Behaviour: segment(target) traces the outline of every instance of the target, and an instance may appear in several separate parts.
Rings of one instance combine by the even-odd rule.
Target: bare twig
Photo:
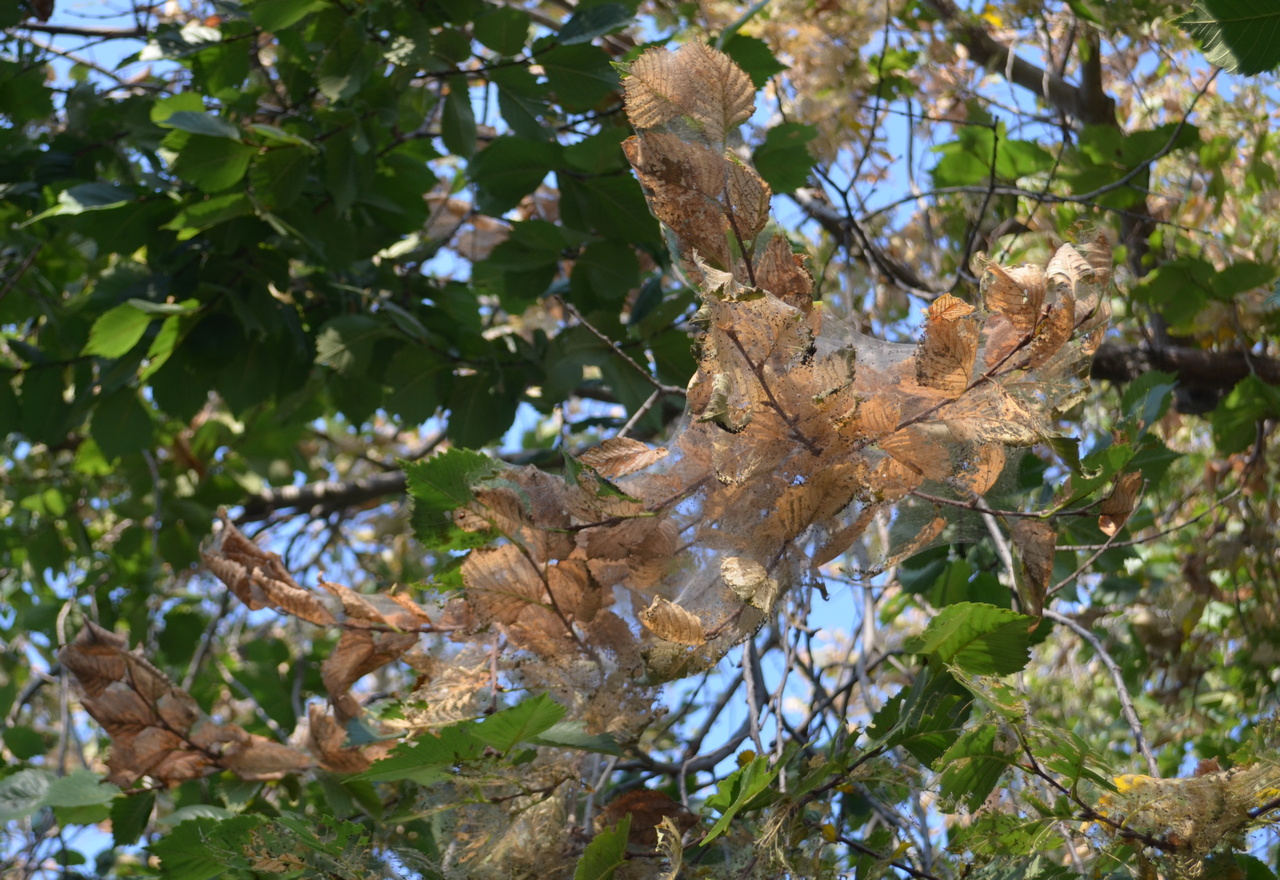
[[[1142,726],[1124,680],[1122,671],[1100,640],[1094,633],[1071,618],[1051,609],[1044,609],[1043,616],[1070,629],[1090,644],[1106,667],[1116,688],[1124,716],[1136,743],[1145,759],[1150,776],[1159,776],[1158,766],[1143,731]]]

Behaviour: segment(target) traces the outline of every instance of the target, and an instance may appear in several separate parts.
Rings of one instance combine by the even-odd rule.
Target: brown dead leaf
[[[1144,483],[1141,473],[1135,471],[1125,473],[1115,478],[1111,493],[1100,504],[1099,529],[1109,537],[1113,537],[1130,517],[1140,496]]]
[[[767,222],[770,193],[768,187],[753,169],[708,147],[684,141],[673,135],[652,131],[624,141],[623,148],[647,196],[652,212],[675,233],[681,244],[681,253],[689,261],[696,251],[714,267],[723,270],[731,266],[729,234],[736,234],[749,246]]]
[[[314,764],[310,757],[301,752],[261,736],[251,734],[247,741],[232,744],[222,752],[220,764],[245,780],[270,780],[282,778],[289,773],[309,768]]]
[[[352,710],[352,701],[344,698],[352,685],[362,677],[398,659],[418,642],[418,635],[414,633],[377,632],[367,629],[347,628],[343,633],[333,651],[321,664],[322,681],[329,692],[341,719],[344,721],[360,713]]]
[[[948,443],[933,434],[922,425],[910,425],[878,441],[879,447],[899,462],[918,473],[928,480],[943,481],[951,475],[953,467]]]
[[[1070,338],[1074,329],[1075,319],[1075,303],[1070,293],[1064,291],[1060,300],[1052,304],[1044,318],[1037,328],[1035,336],[1027,348],[1025,369],[1034,369],[1044,364],[1060,351]]]
[[[1052,521],[1034,518],[1018,518],[1010,528],[1012,540],[1019,557],[1022,576],[1019,580],[1019,595],[1024,613],[1038,618],[1043,611],[1045,594],[1052,577],[1057,536],[1056,527]]]
[[[616,437],[604,441],[599,445],[586,450],[578,457],[580,461],[595,469],[602,476],[610,480],[619,478],[645,469],[668,454],[668,449],[664,447],[653,448],[642,442],[628,438]]]
[[[639,617],[644,626],[661,638],[681,645],[698,646],[707,643],[701,619],[696,615],[660,596],[655,596],[650,606],[640,612]]]
[[[629,843],[651,849],[658,845],[657,829],[665,820],[672,823],[680,835],[697,824],[697,818],[687,808],[664,793],[647,789],[638,789],[620,795],[605,805],[594,820],[597,831],[613,827],[627,816],[631,816]]]
[[[1025,267],[1019,270],[1007,270],[992,262],[987,265],[981,279],[980,290],[986,308],[1008,318],[1017,332],[1023,335],[1030,333],[1038,321],[1045,294],[1043,271],[1038,267]]]
[[[1084,286],[1094,284],[1095,269],[1071,244],[1063,244],[1055,253],[1044,270],[1044,275],[1047,293],[1060,301],[1070,298],[1073,303]]]
[[[812,278],[803,265],[803,257],[793,252],[786,238],[781,235],[774,235],[757,258],[753,276],[758,287],[771,293],[786,303],[808,313],[812,307]]]
[[[623,79],[627,115],[633,126],[640,129],[650,129],[676,121],[681,117],[689,117],[696,131],[710,143],[722,148],[732,130],[751,116],[755,91],[750,79],[729,57],[699,40],[694,40],[673,53],[662,48],[651,48],[633,62],[628,76]]]
[[[218,724],[200,713],[195,701],[138,653],[126,651],[126,639],[90,622],[59,653],[60,661],[82,686],[84,707],[112,738],[108,780],[122,787],[129,787],[146,775],[168,785],[227,769],[249,778],[276,778],[289,770],[309,766],[308,756],[272,742],[269,749],[255,744],[257,739],[235,724]]]
[[[1091,266],[1100,294],[1105,295],[1110,285],[1113,268],[1113,253],[1111,244],[1105,231],[1101,227],[1090,230],[1084,230],[1076,236],[1075,248]]]
[[[1019,447],[1035,445],[1044,431],[1043,419],[999,385],[987,383],[970,391],[962,397],[939,410],[935,419],[945,424],[954,439],[974,443],[1000,443],[1007,446]]]
[[[324,767],[331,771],[341,773],[357,773],[367,769],[371,762],[356,748],[346,747],[346,732],[335,720],[325,713],[324,706],[314,703],[309,706],[309,729],[308,746]]]
[[[778,594],[779,586],[778,582],[769,576],[767,571],[760,563],[746,557],[730,556],[722,559],[720,566],[721,578],[740,600],[751,606],[764,611],[771,610]]]
[[[949,397],[959,397],[971,383],[981,326],[974,314],[973,307],[949,294],[943,294],[928,308],[924,335],[916,352],[916,379],[922,386],[939,390]]]
[[[876,395],[862,402],[858,412],[859,426],[865,434],[873,438],[885,436],[897,430],[902,418],[902,402],[889,393]]]
[[[564,614],[584,623],[590,621],[598,611],[601,605],[600,591],[592,585],[586,564],[583,560],[577,559],[561,560],[547,569],[548,591],[555,606]]]
[[[527,604],[542,604],[545,587],[542,577],[517,546],[509,544],[500,547],[474,550],[462,564],[462,574],[468,603],[482,622],[513,623]]]
[[[1007,458],[1004,445],[994,443],[983,443],[977,445],[971,454],[962,457],[959,467],[952,480],[953,484],[976,496],[984,495],[998,480],[1004,469]]]
[[[337,620],[314,595],[297,584],[289,574],[281,558],[276,554],[259,547],[240,532],[224,512],[219,510],[220,526],[211,545],[200,552],[207,567],[239,598],[252,610],[270,607],[319,626],[330,626]]]

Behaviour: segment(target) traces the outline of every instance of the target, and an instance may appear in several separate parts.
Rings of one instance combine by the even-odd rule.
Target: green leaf
[[[1190,10],[1176,20],[1192,37],[1199,41],[1206,58],[1211,64],[1225,68],[1228,72],[1246,75],[1255,75],[1280,66],[1280,7],[1256,0],[1195,0]]]
[[[186,241],[194,237],[204,230],[240,216],[252,213],[253,207],[246,193],[239,192],[200,199],[192,202],[183,207],[175,217],[160,228],[176,230],[178,241]]]
[[[1145,428],[1157,422],[1168,410],[1177,381],[1176,375],[1153,370],[1142,374],[1129,384],[1122,395],[1121,408],[1125,415],[1134,418]]]
[[[656,220],[650,212],[638,183],[631,174],[597,177],[582,179],[566,173],[557,173],[557,181],[561,191],[560,207],[565,225],[584,232],[596,232],[605,237],[634,244],[661,241],[661,234]]]
[[[705,846],[722,834],[726,832],[732,819],[758,796],[769,788],[783,766],[781,760],[770,768],[767,756],[758,756],[728,776],[719,784],[716,794],[707,799],[707,805],[719,810],[723,813],[699,845]]]
[[[358,95],[372,73],[370,45],[363,23],[351,18],[334,39],[332,37],[316,70],[316,83],[322,95],[335,104],[347,101]]]
[[[151,107],[149,113],[150,120],[157,125],[162,125],[172,114],[182,111],[199,114],[204,112],[204,101],[200,94],[194,91],[186,91],[157,100]]]
[[[89,211],[96,211],[114,208],[133,202],[135,194],[131,189],[113,184],[95,182],[72,187],[59,194],[60,214],[77,214]]]
[[[582,112],[591,110],[620,88],[618,74],[612,66],[610,56],[594,44],[583,43],[575,45],[560,45],[539,55],[538,60],[545,72],[549,86],[561,107],[569,112]]]
[[[91,433],[105,457],[110,460],[125,456],[136,455],[151,445],[153,426],[151,415],[141,401],[137,390],[129,387],[124,387],[102,398],[96,406],[91,424]]]
[[[629,813],[613,828],[602,831],[596,835],[584,850],[574,872],[574,880],[612,880],[617,870],[625,864],[631,817]]]
[[[449,412],[447,429],[450,437],[455,443],[465,447],[480,447],[499,439],[510,427],[518,409],[519,398],[524,389],[524,384],[515,385],[522,378],[512,370],[495,373],[479,372],[474,375],[455,377],[447,404]]]
[[[628,293],[639,286],[639,263],[633,248],[626,244],[609,241],[599,241],[588,245],[574,265],[571,282],[575,302],[586,311],[584,304],[594,299],[599,306],[620,306]]]
[[[268,150],[255,158],[249,177],[255,193],[268,210],[279,211],[294,203],[300,196],[306,183],[310,167],[312,151],[306,148],[294,146]]]
[[[541,733],[528,737],[525,741],[534,745],[561,748],[568,748],[620,757],[623,753],[621,746],[613,736],[607,733],[595,734],[587,734],[585,723],[581,721],[559,721]]]
[[[778,60],[766,43],[758,38],[736,33],[720,47],[751,79],[756,89],[762,89],[771,77],[790,68]]]
[[[255,147],[222,137],[212,137],[204,135],[191,135],[186,144],[180,149],[172,167],[173,173],[196,186],[203,192],[212,193],[224,190],[236,184],[245,176],[250,162],[257,151]]]
[[[21,725],[14,725],[6,729],[3,733],[3,742],[12,754],[21,761],[25,761],[37,756],[45,754],[48,747],[48,743],[43,735],[29,726]]]
[[[1058,850],[1063,844],[1061,833],[1062,819],[1056,816],[1026,818],[1021,815],[985,810],[967,828],[955,830],[951,845],[979,855],[997,857],[975,874],[983,880],[1022,880],[1031,876],[1044,880],[1063,880],[1080,877],[1066,867],[1051,862],[1041,854]]]
[[[1249,260],[1240,260],[1229,265],[1213,278],[1211,283],[1214,297],[1226,301],[1241,293],[1262,287],[1270,287],[1280,273],[1275,265],[1267,263],[1259,263]]]
[[[995,724],[987,724],[963,733],[959,738],[935,764],[935,769],[941,770],[938,782],[943,797],[952,804],[959,803],[972,813],[977,812],[996,785],[1007,768],[1016,763],[1012,757],[997,748],[998,728]]]
[[[953,664],[970,673],[1004,675],[1019,671],[1029,662],[1030,630],[1036,623],[1036,619],[1004,608],[978,603],[959,603],[947,607],[934,617],[921,635],[907,640],[902,648],[909,653],[925,654],[945,664]]]
[[[91,328],[89,338],[81,351],[81,355],[91,355],[109,358],[118,358],[124,356],[140,341],[152,319],[151,315],[129,303],[124,303],[113,308],[98,317]]]
[[[818,134],[815,126],[797,123],[785,123],[768,130],[763,144],[753,152],[753,165],[775,193],[787,193],[806,185],[810,171],[815,161],[807,146]]]
[[[19,820],[31,815],[44,805],[43,800],[54,777],[49,771],[38,769],[25,769],[0,780],[0,822]]]
[[[1013,182],[1020,178],[1047,170],[1054,165],[1053,156],[1034,142],[1007,139],[1004,123],[1000,122],[993,126],[972,125],[961,127],[957,134],[957,140],[934,148],[942,157],[932,171],[936,186],[965,186],[990,182],[993,175],[998,179]]]
[[[316,363],[327,366],[344,376],[358,377],[366,374],[373,357],[374,343],[387,335],[387,326],[370,315],[342,315],[326,322],[316,337]]]
[[[240,855],[248,844],[253,832],[269,820],[264,816],[244,814],[224,819],[198,818],[182,822],[149,846],[150,851],[160,859],[162,871],[167,880],[210,880],[238,867],[248,867]]]
[[[484,743],[471,735],[472,722],[443,727],[435,734],[425,734],[396,746],[388,756],[351,778],[371,782],[409,779],[422,784],[428,784],[447,777],[455,766],[462,762],[478,759],[484,751]]]
[[[259,0],[250,7],[250,19],[263,30],[274,33],[287,28],[313,13],[327,8],[331,4],[326,0]]]
[[[1232,852],[1231,857],[1235,867],[1243,873],[1244,880],[1276,880],[1276,875],[1270,867],[1255,856]],[[1215,859],[1225,859],[1227,855],[1219,853],[1214,856]],[[1228,876],[1235,872],[1228,872]]]
[[[409,423],[420,424],[435,415],[441,403],[439,387],[442,378],[451,375],[452,363],[441,358],[425,346],[409,344],[400,348],[392,358],[388,366],[385,381],[393,389],[385,403],[387,409]]]
[[[172,128],[198,135],[203,135],[217,138],[238,139],[241,133],[238,127],[224,119],[207,113],[179,110],[170,114],[157,123],[162,127]]]
[[[424,461],[402,463],[406,477],[408,494],[412,497],[416,513],[432,512],[438,514],[447,522],[447,514],[475,499],[472,486],[499,473],[505,465],[482,453],[456,447]]]
[[[972,703],[972,695],[948,672],[936,672],[930,664],[920,671],[913,683],[890,699],[873,718],[872,729],[875,733],[873,747],[893,748],[899,745],[924,764],[933,765],[957,739],[962,725],[962,718]]]
[[[1220,455],[1228,455],[1248,448],[1257,440],[1259,421],[1280,417],[1280,389],[1270,385],[1253,375],[1248,375],[1222,400],[1210,415],[1214,442]]]
[[[508,752],[516,745],[549,730],[562,719],[566,711],[565,707],[553,701],[547,695],[543,694],[532,699],[526,700],[515,706],[487,717],[476,723],[471,732],[475,738],[503,753]]]
[[[468,158],[475,154],[477,129],[466,77],[458,76],[449,78],[448,89],[442,113],[441,136],[445,145],[453,154]]]
[[[547,142],[537,142],[511,136],[504,136],[495,139],[475,156],[468,166],[468,175],[477,187],[477,207],[484,213],[497,216],[515,207],[524,196],[534,191],[559,162],[560,152],[558,145]]]
[[[102,777],[89,770],[76,770],[64,776],[52,779],[42,800],[43,806],[56,807],[76,807],[111,803],[120,793],[119,787],[103,781]]]
[[[502,56],[515,56],[525,46],[531,21],[529,15],[524,11],[506,6],[501,6],[477,17],[473,23],[473,34],[478,42]]]
[[[633,13],[626,7],[617,3],[604,3],[584,9],[579,6],[561,28],[557,36],[557,43],[566,46],[589,42],[597,37],[613,32],[627,25],[633,19]]]

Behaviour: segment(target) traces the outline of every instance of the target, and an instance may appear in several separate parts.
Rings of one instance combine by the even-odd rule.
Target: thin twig
[[[1158,777],[1159,772],[1157,763],[1143,732],[1142,726],[1124,680],[1122,670],[1106,649],[1099,638],[1091,631],[1071,618],[1050,609],[1044,609],[1043,616],[1070,629],[1091,644],[1109,672],[1116,688],[1124,716],[1129,726],[1138,747],[1145,759],[1150,775]]]
[[[760,733],[760,702],[756,687],[755,667],[758,661],[753,640],[749,638],[744,645],[741,662],[747,700],[749,730],[751,739],[755,747],[757,756],[765,754],[764,748]]]
[[[685,395],[685,389],[677,386],[666,385],[622,350],[621,346],[592,324],[571,304],[562,298],[556,297],[567,312],[599,339],[607,345],[639,374],[659,391],[665,394]]]

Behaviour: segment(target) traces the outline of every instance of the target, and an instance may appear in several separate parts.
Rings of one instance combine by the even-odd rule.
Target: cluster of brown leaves
[[[60,661],[80,682],[85,708],[113,739],[108,781],[126,788],[145,776],[172,784],[227,769],[246,779],[273,779],[313,765],[312,759],[301,752],[249,732],[233,723],[217,723],[201,712],[191,696],[177,686],[136,651],[127,651],[125,639],[89,622],[73,642],[60,650]]]
[[[204,561],[251,610],[270,607],[322,627],[342,627],[341,641],[322,669],[333,712],[312,708],[310,746],[322,765],[340,771],[362,770],[373,755],[344,745],[343,724],[362,710],[349,692],[358,678],[407,658],[422,672],[406,724],[420,730],[476,711],[477,676],[551,692],[592,729],[632,734],[650,715],[654,683],[707,667],[764,621],[790,586],[846,551],[871,525],[911,509],[921,524],[908,540],[881,552],[883,563],[908,555],[940,537],[955,506],[976,502],[997,483],[1011,448],[1031,446],[1049,433],[1052,414],[1080,399],[1087,360],[1100,340],[1111,256],[1103,238],[1062,246],[1046,266],[982,267],[981,308],[947,294],[926,309],[918,345],[890,346],[857,336],[812,301],[812,279],[784,236],[767,234],[769,188],[734,151],[736,129],[752,112],[751,80],[725,56],[698,42],[673,53],[652,49],[635,61],[625,82],[627,110],[639,134],[624,144],[655,213],[670,230],[679,263],[703,294],[697,319],[699,367],[689,386],[687,418],[665,449],[618,437],[584,453],[565,478],[529,468],[506,468],[470,487],[474,500],[452,514],[456,527],[496,539],[461,564],[465,593],[433,618],[402,595],[366,595],[323,580],[319,586],[342,605],[341,619],[318,594],[295,583],[278,557],[257,547],[226,521]],[[198,727],[192,701],[104,631],[91,628],[68,650],[67,661],[86,687],[90,709],[117,739],[115,765],[122,779],[150,775],[170,782],[219,767],[261,773],[267,745],[230,726]],[[1031,580],[1046,581],[1052,566],[1053,528],[1037,521],[1014,529]],[[413,658],[422,633],[445,633],[463,645],[453,665]],[[160,742],[141,757],[138,737],[153,729]],[[110,646],[111,672],[92,664]],[[211,747],[234,740],[230,759]],[[1127,516],[1119,497],[1108,515]]]

